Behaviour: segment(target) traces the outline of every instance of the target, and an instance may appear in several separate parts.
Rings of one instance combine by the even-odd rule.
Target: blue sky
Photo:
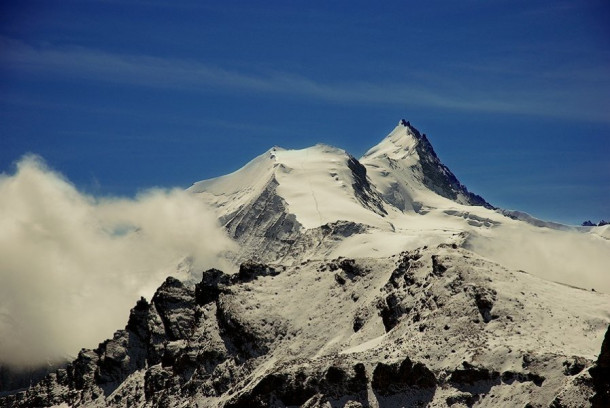
[[[440,157],[468,188],[498,206],[526,211],[538,217],[568,223],[610,218],[610,8],[607,1],[368,1],[222,1],[70,0],[52,1],[6,0],[0,4],[0,172],[12,173],[16,161],[26,153],[36,153],[84,191],[96,195],[128,195],[152,186],[187,187],[194,181],[229,173],[272,146],[299,148],[322,142],[340,147],[358,157],[384,137],[403,116],[428,136]]]

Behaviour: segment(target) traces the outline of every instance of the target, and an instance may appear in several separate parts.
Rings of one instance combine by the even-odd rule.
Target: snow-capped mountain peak
[[[402,120],[389,134],[359,160],[341,149],[322,144],[299,150],[286,150],[275,146],[232,174],[194,184],[190,190],[213,207],[230,236],[238,242],[240,250],[231,257],[237,263],[250,259],[267,262],[300,262],[306,259],[343,256],[352,257],[363,256],[381,257],[426,245],[463,244],[486,257],[493,258],[513,268],[527,270],[545,278],[583,287],[600,287],[595,278],[597,267],[577,277],[569,272],[570,264],[542,264],[533,257],[518,256],[525,250],[535,248],[540,240],[557,239],[559,244],[575,237],[550,234],[545,228],[559,229],[547,223],[523,222],[523,217],[495,211],[484,199],[469,192],[439,159],[428,139],[406,120]],[[606,259],[606,243],[599,240],[599,235],[588,234],[578,240],[587,240],[591,253],[580,252],[578,257]],[[492,244],[506,239],[506,243],[500,247]],[[517,251],[517,246],[529,242],[524,249]]]
[[[419,144],[422,137],[416,129],[412,127],[408,121],[401,119],[397,126],[377,145],[368,150],[363,157],[363,159],[367,158],[382,157],[384,156],[393,160],[407,160],[411,158],[414,165],[418,158],[415,148]]]
[[[387,212],[381,195],[370,183],[364,166],[344,150],[323,144],[318,144],[309,148],[297,150],[287,150],[275,147],[262,154],[237,171],[228,175],[195,183],[189,190],[208,202],[217,211],[220,221],[227,228],[230,235],[241,243],[244,253],[236,255],[239,260],[254,257],[261,253],[260,247],[265,247],[265,257],[276,259],[285,256],[303,232],[341,221],[384,229],[391,229],[391,225],[385,218]]]
[[[273,147],[238,170],[228,175],[195,183],[189,190],[208,202],[217,212],[220,220],[231,236],[242,244],[243,253],[236,255],[236,259],[259,258],[261,246],[265,248],[265,259],[282,259],[297,246],[315,247],[314,241],[328,243],[324,235],[339,225],[344,237],[359,234],[368,228],[393,234],[404,225],[403,214],[422,214],[434,209],[454,208],[456,204],[471,205],[488,205],[483,199],[470,193],[438,158],[426,137],[403,118],[390,134],[358,160],[342,149],[322,144],[299,150],[289,150]],[[376,251],[387,254],[394,245],[381,249],[382,244],[365,239],[360,243],[368,247],[374,246]],[[303,257],[303,248],[299,248]]]
[[[403,118],[396,127],[377,145],[372,148],[361,158],[361,162],[366,166],[374,183],[380,190],[386,200],[403,211],[418,211],[422,203],[430,203],[439,201],[430,192],[458,203],[468,205],[484,206],[490,208],[494,208],[480,196],[470,193],[465,186],[461,184],[454,174],[441,162],[428,139],[407,121]]]
[[[262,154],[237,171],[228,175],[195,183],[189,190],[206,198],[216,207],[221,209],[224,217],[245,207],[250,203],[258,200],[263,192],[271,187],[292,214],[296,216],[298,222],[306,228],[313,228],[339,219],[361,221],[377,224],[385,212],[383,205],[376,192],[372,190],[366,176],[366,169],[354,158],[342,149],[323,144],[318,144],[308,148],[297,150],[287,150],[275,147]]]

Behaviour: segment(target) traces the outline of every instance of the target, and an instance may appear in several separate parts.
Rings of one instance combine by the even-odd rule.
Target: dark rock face
[[[448,268],[444,266],[439,259],[437,255],[433,255],[432,257],[433,273],[437,276],[442,276],[443,274],[447,269]]]
[[[363,206],[381,215],[387,215],[387,211],[385,210],[381,196],[375,191],[373,189],[367,178],[366,168],[357,160],[353,157],[350,156],[347,162],[348,168],[351,170],[354,177],[354,182],[352,186],[354,189],[356,197]]]
[[[364,326],[365,322],[363,316],[358,316],[358,315],[354,317],[353,325],[352,327],[354,332],[357,332]]]
[[[334,276],[336,281],[339,285],[343,285],[349,280],[353,282],[357,280],[361,277],[366,275],[369,271],[365,268],[357,264],[354,259],[344,258],[339,258],[328,263],[327,266],[331,271],[337,271]]]
[[[544,383],[545,379],[544,377],[532,372],[526,373],[510,371],[500,372],[483,367],[476,366],[464,361],[462,367],[454,370],[449,377],[449,382],[459,389],[468,388],[481,383],[487,383],[490,388],[493,385],[497,385],[501,383],[510,384],[517,382],[521,383],[526,382],[532,382],[539,387]]]
[[[515,381],[520,382],[533,382],[536,386],[540,387],[544,383],[545,379],[544,377],[537,374],[531,372],[527,373],[522,373],[510,371],[506,371],[501,373],[501,378],[502,382],[507,383],[511,383]]]
[[[401,316],[409,312],[409,309],[404,307],[401,302],[400,298],[394,293],[390,293],[380,305],[380,313],[386,332],[388,332],[394,328],[398,323]]]
[[[254,325],[237,294],[242,286],[259,279],[270,279],[279,272],[264,264],[244,263],[236,275],[227,275],[217,270],[207,270],[193,290],[174,278],[167,278],[149,302],[142,298],[131,311],[127,326],[94,350],[83,350],[67,368],[51,374],[26,392],[6,397],[2,403],[17,407],[49,406],[64,403],[74,406],[86,406],[95,403],[117,406],[170,406],[176,397],[188,398],[193,395],[220,396],[230,391],[256,367],[251,362],[269,353],[278,339],[286,335],[286,329],[281,321],[268,322],[264,325]],[[367,406],[367,387],[371,384],[380,395],[388,395],[406,390],[430,389],[436,386],[436,377],[426,366],[406,358],[400,362],[388,364],[378,362],[371,380],[363,363],[343,359],[297,369],[280,370],[267,374],[226,403],[227,407],[260,407],[315,406],[349,397],[349,406]],[[370,272],[351,259],[339,259],[334,264],[336,269],[352,279],[358,279]],[[138,380],[132,376],[138,371],[142,372]]]
[[[347,281],[346,280],[341,274],[337,273],[335,273],[334,278],[336,282],[340,285],[345,285]]]
[[[487,323],[494,319],[498,316],[491,314],[496,297],[495,291],[487,289],[481,288],[474,288],[473,292],[475,304],[479,311],[484,322]]]
[[[474,366],[466,362],[463,362],[463,368],[454,370],[450,377],[450,381],[454,383],[465,384],[469,384],[471,385],[479,381],[483,381],[496,380],[500,377],[499,373],[488,369]]]
[[[14,395],[6,397],[9,405],[13,404],[26,407],[43,406],[65,403],[72,405],[81,399],[94,400],[112,393],[129,375],[137,370],[144,368],[148,360],[157,358],[148,325],[148,315],[152,309],[146,300],[141,299],[132,310],[126,329],[117,331],[112,339],[101,343],[96,350],[82,350],[76,359],[65,368],[49,375],[42,382],[31,388],[26,395]],[[67,389],[65,393],[59,395],[53,388]],[[20,399],[24,399],[23,403],[17,404]],[[160,287],[157,293],[162,292]],[[23,398],[28,396],[32,398]]]
[[[352,279],[357,276],[361,276],[366,275],[367,271],[358,265],[356,263],[354,259],[342,259],[339,263],[339,267]]]
[[[302,405],[309,399],[315,395],[316,391],[312,384],[307,382],[307,379],[302,375],[296,375],[297,378],[287,375],[270,374],[266,376],[248,393],[242,395],[227,404],[227,408],[246,408],[251,407],[255,408],[274,407],[284,406],[279,403],[287,405]]]
[[[345,238],[366,232],[369,229],[366,225],[349,221],[339,221],[331,223],[325,224],[319,228],[325,229],[326,235],[333,235],[338,237]]]
[[[64,402],[72,406],[84,406],[100,398],[106,398],[138,370],[145,370],[142,387],[135,390],[128,400],[122,400],[119,394],[113,402],[120,406],[129,406],[146,400],[154,406],[163,406],[169,396],[203,388],[210,395],[225,392],[232,383],[231,366],[267,352],[272,341],[282,328],[281,324],[268,333],[261,333],[254,329],[243,316],[236,301],[228,291],[231,285],[240,285],[262,277],[278,275],[274,269],[266,265],[254,263],[244,263],[237,274],[230,276],[218,270],[209,270],[203,273],[202,280],[193,290],[171,276],[157,290],[150,303],[142,297],[132,310],[125,329],[117,331],[112,338],[102,343],[94,350],[82,350],[74,361],[46,378],[26,392],[5,397],[0,401],[11,406],[32,407],[56,405]],[[195,336],[199,343],[191,343]]]
[[[249,261],[241,264],[238,274],[233,275],[229,275],[217,269],[211,269],[203,272],[201,282],[195,285],[195,296],[197,304],[202,305],[217,301],[221,293],[226,292],[228,287],[235,284],[250,282],[260,277],[275,276],[279,274],[275,269],[265,264]]]
[[[392,364],[378,363],[373,372],[372,387],[374,391],[381,395],[388,395],[403,392],[409,388],[433,388],[437,386],[437,381],[433,373],[422,363],[414,363],[407,357],[402,362]]]
[[[589,372],[593,380],[594,388],[596,393],[591,400],[592,406],[601,408],[610,406],[610,326],[606,332],[598,358],[595,366],[590,369]]]
[[[368,381],[365,368],[362,363],[357,363],[350,369],[334,366],[329,367],[326,372],[323,379],[320,383],[318,391],[333,398],[340,398],[346,395],[355,395],[366,392]]]
[[[156,366],[151,369],[147,371],[145,375],[144,386],[144,395],[146,400],[154,400],[155,395],[166,389],[171,377],[171,372],[159,366]]]
[[[149,302],[141,298],[131,311],[126,327],[93,350],[82,350],[74,361],[21,393],[0,397],[0,406],[21,407],[39,407],[66,404],[70,406],[157,407],[215,404],[220,407],[368,407],[373,396],[380,406],[395,406],[409,400],[409,406],[472,406],[485,401],[498,389],[526,389],[536,396],[536,386],[554,407],[574,406],[574,398],[587,398],[596,391],[592,406],[607,407],[610,372],[610,333],[606,336],[597,365],[586,373],[591,361],[578,356],[542,355],[536,351],[512,350],[514,358],[522,357],[522,366],[514,371],[500,371],[495,359],[473,358],[453,368],[436,363],[437,356],[448,355],[448,359],[469,359],[468,350],[477,350],[497,324],[510,329],[504,293],[495,293],[498,270],[484,270],[481,259],[469,260],[472,255],[448,244],[435,253],[425,249],[401,253],[397,259],[380,261],[345,259],[304,262],[288,270],[254,262],[244,263],[233,276],[214,269],[203,272],[201,281],[193,289],[172,278],[167,278]],[[272,301],[291,279],[301,279],[305,273],[313,274],[306,283],[313,293],[317,276],[332,296],[340,299],[339,308],[329,307],[323,310],[342,319],[342,330],[353,328],[355,337],[391,339],[368,348],[345,350],[343,343],[325,354],[312,347],[304,353],[302,345],[323,335],[320,345],[337,335],[326,319],[309,334],[301,328],[320,317],[320,313],[304,314],[299,326],[275,311]],[[482,324],[480,316],[494,318],[493,311],[503,315],[491,325]],[[526,404],[524,395],[504,400],[508,407],[519,398],[519,407]],[[331,277],[335,274],[343,278],[340,287]],[[282,299],[283,307],[294,300],[288,296]],[[303,313],[299,303],[291,312]],[[440,346],[446,354],[430,351]],[[524,318],[514,311],[515,320]]]
[[[235,307],[233,299],[229,296],[222,296],[218,299],[216,316],[220,330],[220,334],[229,350],[236,354],[241,360],[245,360],[263,355],[267,353],[269,349],[268,345],[261,338],[254,327],[239,313],[240,309]]]
[[[203,272],[201,282],[195,286],[195,295],[197,304],[202,305],[216,301],[223,289],[231,284],[231,276],[217,269],[211,269]]]
[[[423,182],[430,189],[440,195],[455,201],[460,193],[465,199],[467,205],[483,206],[487,208],[494,208],[480,196],[469,192],[465,186],[461,184],[454,174],[441,162],[425,134],[420,134],[420,132],[409,124],[403,126],[408,127],[413,133],[418,141],[416,148],[418,154],[420,158],[420,163],[424,177]]]
[[[284,256],[294,242],[299,237],[302,227],[295,215],[288,213],[286,203],[276,192],[278,182],[273,178],[268,185],[258,197],[246,206],[220,220],[230,235],[246,248],[257,248],[256,252],[239,254],[239,259],[260,259],[260,254],[265,254],[265,260],[276,259]]]
[[[340,285],[345,285],[347,281],[354,282],[369,273],[369,270],[357,264],[355,260],[347,258],[338,258],[328,263],[326,267],[332,271],[337,271],[335,274],[335,282]]]
[[[67,362],[59,362],[57,363],[35,367],[18,369],[10,366],[0,365],[0,393],[5,392],[10,392],[15,390],[24,389],[40,381],[50,373],[66,366]]]
[[[469,407],[473,406],[475,402],[479,401],[479,395],[475,394],[467,393],[460,393],[460,394],[447,397],[446,401],[448,406],[452,406],[456,404],[461,404],[465,405]]]
[[[194,324],[195,314],[194,308],[195,304],[194,293],[183,285],[180,281],[172,277],[168,277],[164,283],[157,291],[153,297],[152,302],[155,306],[157,312],[163,323],[165,330],[165,334],[169,340],[187,339],[192,333]]]
[[[296,406],[303,406],[313,398],[320,400],[337,399],[349,395],[364,399],[368,382],[364,365],[359,363],[350,368],[346,368],[338,366],[330,366],[325,370],[313,372],[298,371],[293,374],[270,374],[261,379],[252,389],[235,398],[225,406],[229,408],[253,408]]]
[[[260,277],[271,276],[275,276],[279,274],[275,269],[264,264],[252,262],[241,263],[237,278],[232,281],[239,283],[243,283],[252,281]]]
[[[365,233],[371,228],[364,224],[348,221],[338,221],[324,224],[319,227],[306,230],[297,236],[290,246],[282,255],[294,259],[304,261],[303,254],[309,253],[313,247],[322,250],[326,248],[330,249],[341,242],[346,238],[356,235]],[[268,261],[267,254],[265,254],[264,259]]]
[[[568,376],[573,376],[578,374],[583,371],[587,364],[587,361],[584,357],[575,356],[568,360],[563,363],[564,367],[564,374]]]
[[[415,281],[411,272],[410,271],[411,266],[417,262],[421,257],[420,251],[415,251],[412,253],[407,252],[401,253],[400,259],[396,268],[393,272],[390,279],[389,283],[392,287],[396,289],[400,287],[415,285]]]
[[[388,282],[385,287],[387,295],[379,300],[378,307],[386,332],[388,332],[396,326],[404,315],[409,314],[412,310],[411,306],[403,302],[408,287],[417,284],[410,269],[412,265],[416,265],[421,256],[417,250],[412,253],[406,252],[402,253],[396,269],[392,273]]]

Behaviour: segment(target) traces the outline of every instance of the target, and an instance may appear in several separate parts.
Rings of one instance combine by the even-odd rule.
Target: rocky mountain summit
[[[601,277],[606,270],[585,260],[608,257],[610,242],[606,227],[580,229],[540,221],[524,213],[496,209],[464,187],[438,157],[427,138],[405,120],[359,160],[340,149],[324,145],[293,151],[274,147],[232,174],[196,183],[189,190],[213,207],[227,232],[240,248],[226,257],[236,265],[231,270],[192,271],[195,284],[168,277],[150,300],[140,299],[131,311],[126,326],[93,350],[82,350],[76,359],[29,388],[0,398],[0,402],[11,407],[67,406],[100,407],[352,407],[498,407],[602,407],[608,405],[610,296]],[[577,242],[579,250],[566,252],[564,243]]]
[[[402,210],[412,207],[412,201],[415,190],[426,188],[441,196],[462,204],[495,208],[481,197],[468,191],[466,187],[460,183],[456,176],[441,162],[425,134],[422,134],[406,120],[402,119],[397,127],[379,144],[368,151],[361,160],[371,171],[371,176],[377,185],[381,185],[384,198]],[[378,180],[389,176],[391,181],[388,185]]]

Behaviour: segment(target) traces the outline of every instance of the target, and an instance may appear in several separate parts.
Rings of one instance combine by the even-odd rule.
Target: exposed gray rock
[[[573,376],[578,374],[582,372],[587,365],[587,361],[585,358],[578,356],[574,356],[564,362],[564,374],[569,376]]]
[[[363,206],[381,215],[387,215],[387,212],[384,207],[382,197],[369,182],[367,176],[366,167],[353,157],[350,156],[347,162],[348,168],[352,171],[354,182],[352,185],[356,197]]]
[[[264,264],[249,261],[241,264],[239,270],[238,274],[233,280],[233,282],[239,282],[243,283],[252,281],[260,277],[271,276],[275,276],[279,274],[274,268]]]
[[[450,382],[460,384],[473,384],[480,381],[495,381],[500,379],[500,373],[481,367],[476,367],[464,361],[463,364],[463,368],[457,369],[452,372],[450,378]]]
[[[227,404],[225,408],[233,408],[301,406],[318,406],[323,401],[341,398],[347,395],[359,396],[364,399],[368,382],[363,364],[357,364],[350,369],[337,366],[330,366],[324,371],[309,372],[301,371],[294,373],[270,374],[262,378],[250,391],[246,392],[235,398]],[[315,398],[315,402],[310,400]]]
[[[191,334],[194,326],[195,314],[195,302],[193,290],[187,287],[180,281],[172,277],[168,277],[164,283],[156,292],[151,301],[163,323],[164,330],[168,340],[187,339]]]
[[[54,363],[31,367],[16,367],[9,365],[0,365],[0,396],[4,393],[8,392],[13,393],[17,390],[24,389],[40,381],[50,373],[55,371],[60,368],[65,367],[68,362],[59,361]]]
[[[448,406],[452,406],[456,404],[461,404],[465,405],[469,407],[473,406],[479,399],[479,396],[476,394],[472,394],[467,392],[463,392],[458,394],[447,397],[446,401]]]
[[[409,388],[433,388],[437,386],[437,381],[433,373],[423,364],[418,362],[414,363],[407,357],[403,361],[390,364],[382,363],[378,363],[374,369],[372,381],[372,387],[374,391],[382,395],[396,394],[403,392]]]
[[[494,319],[498,317],[492,314],[491,312],[493,308],[496,295],[494,290],[478,287],[474,287],[472,290],[476,306],[478,309],[484,322],[487,323]]]
[[[149,302],[142,298],[132,310],[126,327],[93,350],[83,350],[74,361],[23,392],[4,397],[0,403],[13,407],[53,406],[63,403],[73,406],[152,407],[194,406],[227,407],[277,407],[298,406],[314,408],[371,406],[375,400],[378,406],[456,406],[491,405],[493,390],[527,390],[528,396],[503,392],[499,403],[510,406],[537,405],[560,407],[576,406],[593,395],[594,383],[602,393],[606,374],[597,370],[606,365],[602,351],[596,367],[587,371],[591,361],[581,357],[497,347],[486,349],[485,344],[513,331],[512,325],[525,325],[529,311],[521,311],[514,291],[509,298],[492,286],[504,273],[507,280],[518,278],[521,274],[508,272],[449,244],[438,248],[404,252],[392,260],[346,259],[313,261],[287,268],[249,262],[231,275],[213,269],[203,273],[201,281],[193,289],[172,278],[167,278]],[[314,298],[334,305],[316,304],[315,310],[295,295],[296,307],[291,303],[294,290],[307,290],[308,296],[327,290],[328,297]],[[504,353],[518,369],[507,370],[495,363],[498,353]],[[486,313],[499,315],[491,325],[474,322]],[[512,319],[505,319],[506,304],[518,305],[511,310]],[[322,310],[334,316],[317,324]],[[344,278],[343,286],[336,284],[334,273]],[[316,323],[315,330],[306,329]]]
[[[253,250],[238,254],[237,259],[242,261],[248,259],[265,260],[265,261],[277,259],[285,255],[299,235],[302,227],[294,215],[289,213],[285,202],[276,192],[278,184],[273,177],[258,197],[236,212],[223,217],[220,222],[225,226],[231,236],[241,244],[241,248],[249,248]]]
[[[419,162],[424,176],[423,182],[431,190],[444,197],[457,201],[459,196],[463,196],[464,204],[482,206],[489,208],[494,208],[480,196],[472,193],[463,185],[459,181],[453,173],[439,159],[425,134],[422,134],[415,128],[409,124],[404,126],[410,129],[417,139],[416,150],[420,158]]]
[[[610,406],[610,325],[604,338],[599,356],[594,367],[589,370],[589,372],[593,380],[595,394],[591,401],[593,407],[597,407],[601,408]]]
[[[201,282],[195,285],[195,289],[196,303],[202,305],[211,302],[216,301],[223,289],[232,284],[231,276],[217,269],[211,269],[203,272]]]

